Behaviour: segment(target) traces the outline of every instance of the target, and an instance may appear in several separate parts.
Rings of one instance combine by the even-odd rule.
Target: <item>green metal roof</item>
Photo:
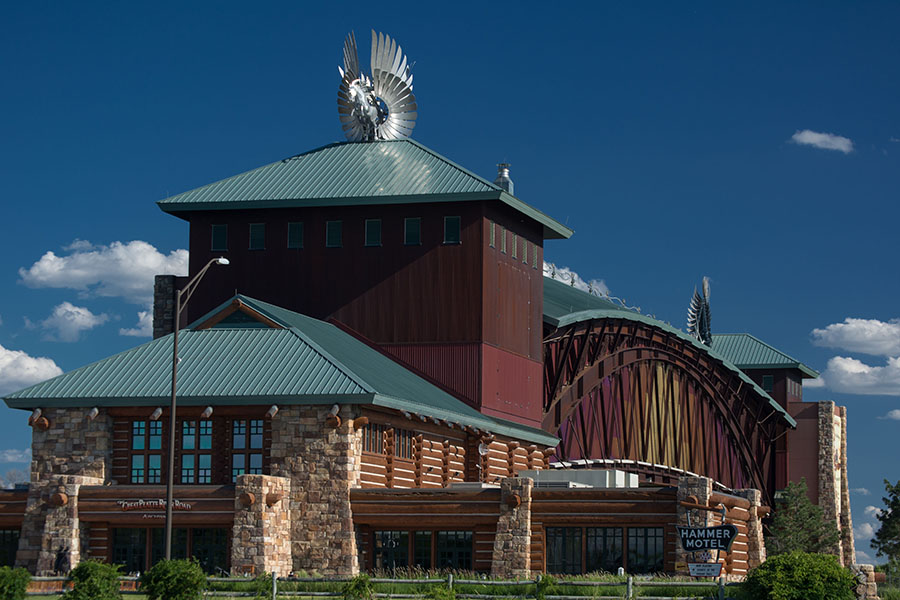
[[[741,369],[797,369],[801,371],[805,378],[817,378],[819,373],[795,359],[760,340],[751,334],[742,333],[740,334],[713,334],[712,346],[720,353]]]
[[[242,296],[235,297],[243,303],[286,328],[282,329],[239,323],[236,328],[229,325],[227,319],[213,327],[202,329],[189,328],[179,333],[178,401],[184,405],[296,404],[369,404],[418,414],[554,447],[558,440],[546,432],[482,414],[333,325]],[[166,336],[6,396],[5,401],[12,408],[95,406],[153,406],[167,403],[171,390],[172,335]],[[215,311],[231,305],[231,300]]]
[[[775,409],[791,427],[796,427],[796,421],[777,402],[716,348],[716,343],[710,348],[684,332],[668,324],[650,317],[624,308],[608,300],[593,295],[556,280],[544,276],[544,321],[554,327],[563,327],[570,324],[593,319],[624,319],[643,323],[661,329],[678,337],[705,352],[720,362],[727,368],[735,372],[745,383],[749,385]]]
[[[562,239],[571,237],[572,230],[489,182],[411,139],[386,141],[335,143],[301,154],[159,201],[161,210],[174,214],[186,211],[232,209],[396,204],[493,200],[499,200],[543,225],[545,239]]]

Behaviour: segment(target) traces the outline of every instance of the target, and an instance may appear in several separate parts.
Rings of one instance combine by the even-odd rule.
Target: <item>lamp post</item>
[[[165,519],[166,523],[165,538],[165,560],[171,560],[173,491],[175,458],[176,414],[176,390],[178,359],[178,342],[181,311],[189,300],[201,278],[212,265],[229,265],[229,260],[223,257],[219,257],[210,260],[182,289],[176,292],[176,305],[174,319],[173,352],[171,386],[170,420],[168,450],[168,464],[166,494],[166,510]]]

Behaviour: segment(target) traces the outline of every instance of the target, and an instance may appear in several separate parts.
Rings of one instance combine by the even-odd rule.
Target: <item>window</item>
[[[472,569],[473,543],[471,531],[436,531],[437,568],[448,569],[468,570]]]
[[[5,566],[14,567],[16,555],[18,548],[20,531],[17,529],[4,529],[0,531],[0,567]]]
[[[165,550],[164,543],[165,531],[164,527],[116,528],[111,529],[112,555],[113,563],[122,564],[125,572],[142,572],[163,559]],[[217,569],[225,569],[228,563],[226,555],[231,532],[230,528],[186,528],[178,527],[173,529],[172,548],[173,558],[185,558],[192,556],[197,559],[205,572],[211,575],[217,574]]]
[[[518,235],[514,233],[512,235],[512,255],[511,253],[512,258],[517,258],[518,256],[517,250],[518,244]]]
[[[234,420],[232,424],[232,459],[231,480],[233,483],[240,474],[262,474],[263,453],[262,455],[264,422],[261,418],[251,420]]]
[[[764,391],[771,393],[774,388],[774,376],[770,375],[762,375],[762,387]]]
[[[375,540],[373,556],[374,560],[374,565],[376,569],[392,569],[408,566],[409,548],[409,532],[405,531],[375,531]]]
[[[414,535],[414,558],[415,566],[426,570],[431,568],[432,546],[432,531],[416,531]]]
[[[663,570],[663,531],[662,527],[654,528],[628,527],[628,571],[635,574],[659,572]]]
[[[384,429],[383,425],[379,424],[368,423],[363,430],[363,451],[373,453],[379,454],[383,453],[383,437]]]
[[[326,247],[342,247],[342,221],[326,221]]]
[[[421,245],[421,217],[404,218],[404,245]]]
[[[616,527],[590,527],[586,529],[585,560],[585,572],[603,571],[612,573],[616,572],[619,567],[623,566],[623,529]]]
[[[365,222],[365,246],[382,246],[381,219],[367,219]]]
[[[162,421],[131,421],[131,441],[130,482],[138,484],[161,484]]]
[[[147,528],[113,528],[112,543],[113,548],[112,557],[112,563],[124,565],[123,571],[127,573],[141,572],[146,570],[146,554]]]
[[[181,455],[181,484],[207,484],[212,483],[212,465],[211,456],[213,425],[211,420],[183,420],[182,424]]]
[[[405,459],[409,459],[413,458],[414,437],[413,431],[398,428],[394,430],[394,456]]]
[[[458,216],[451,216],[447,217],[444,217],[444,244],[461,244],[460,231],[461,227],[460,222],[461,218]]]
[[[290,249],[302,249],[304,244],[304,226],[303,222],[290,222],[288,225],[288,234],[287,247]]]
[[[538,268],[538,255],[537,248],[533,243],[532,248],[532,252],[533,268],[536,269]]]
[[[502,254],[507,252],[506,237],[506,231],[501,225],[500,229],[501,245],[501,250]]]
[[[227,251],[227,225],[221,224],[216,224],[211,226],[211,251]]]
[[[251,223],[249,226],[249,250],[261,250],[265,248],[265,223]]]
[[[547,539],[547,569],[548,573],[569,574],[582,574],[582,528],[566,527],[548,527],[546,531]]]
[[[489,223],[489,246],[493,248],[495,247],[495,224],[492,220]]]
[[[522,253],[522,260],[523,264],[527,265],[528,263],[528,244],[527,240],[523,240]]]

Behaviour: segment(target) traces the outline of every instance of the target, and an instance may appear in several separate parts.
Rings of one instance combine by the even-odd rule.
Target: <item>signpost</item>
[[[732,545],[738,533],[737,529],[734,525],[724,524],[719,526],[709,527],[677,527],[682,547],[687,551],[694,553],[696,559],[708,561],[712,558],[711,550],[715,550],[717,555],[716,562],[688,562],[689,574],[694,577],[720,577],[723,565],[717,559],[720,551],[728,552]]]

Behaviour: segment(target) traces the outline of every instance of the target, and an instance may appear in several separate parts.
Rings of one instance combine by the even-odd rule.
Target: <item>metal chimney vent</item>
[[[510,163],[501,163],[497,165],[498,167],[498,175],[494,183],[495,184],[511,195],[514,195],[514,184],[509,175]]]

